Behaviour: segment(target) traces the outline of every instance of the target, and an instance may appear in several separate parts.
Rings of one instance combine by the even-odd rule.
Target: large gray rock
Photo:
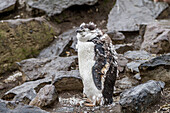
[[[145,111],[149,106],[155,103],[160,100],[161,94],[161,92],[164,87],[165,83],[160,81],[157,81],[151,80],[145,83],[124,91],[120,96],[120,104],[122,107],[122,112],[127,113],[141,113]]]
[[[36,81],[26,82],[19,86],[17,86],[14,88],[6,92],[2,98],[2,99],[6,100],[10,100],[14,99],[16,101],[20,101],[18,102],[22,101],[23,103],[23,98],[26,98],[27,102],[30,102],[32,98],[33,99],[36,95],[34,94],[42,87],[47,84],[51,83],[51,78],[47,78],[39,80]]]
[[[15,7],[15,3],[16,5],[17,0],[0,0],[0,13],[1,13],[13,10]]]
[[[76,34],[76,29],[78,28],[76,28],[65,32],[56,38],[52,44],[46,48],[41,51],[39,55],[40,58],[48,57],[59,56],[64,56],[62,55],[66,56],[65,53],[67,51],[71,52],[70,51],[71,48],[74,52],[75,50],[77,41]]]
[[[37,106],[38,107],[42,107],[51,105],[54,101],[57,101],[57,96],[58,98],[57,92],[54,85],[47,85],[42,88],[40,90],[37,94],[35,98],[31,101],[29,105]]]
[[[139,30],[139,26],[142,22],[143,23],[149,22],[155,20],[155,18],[157,18],[161,12],[165,10],[168,6],[168,4],[164,3],[154,3],[153,0],[117,0],[117,2],[116,6],[114,6],[109,15],[107,27],[108,31],[110,32],[115,30],[120,31],[137,31]]]
[[[169,53],[170,51],[170,20],[163,20],[159,21],[153,22],[149,24],[146,24],[146,27],[144,36],[144,40],[141,46],[141,50],[143,50],[147,51],[151,53],[158,54]]]
[[[28,103],[32,100],[31,99],[35,98],[35,93],[39,92],[40,89],[46,85],[52,83],[57,91],[57,92],[68,91],[72,90],[71,91],[75,90],[78,91],[82,91],[83,87],[82,81],[80,76],[79,75],[79,71],[77,70],[73,70],[69,71],[58,71],[51,76],[52,77],[48,77],[39,80],[26,82],[19,86],[17,86],[14,88],[5,93],[3,97],[1,97],[5,100],[12,100],[16,101],[23,102],[23,100],[25,100],[27,101],[23,103]]]
[[[33,58],[21,61],[22,62],[18,63],[20,68],[19,68],[20,70],[23,74],[23,81],[37,80],[38,79],[46,77],[50,77],[55,73],[57,73],[57,71],[65,70],[66,71],[70,70],[75,67],[76,67],[77,60],[77,56],[72,56],[68,57],[57,57],[41,58]]]
[[[170,68],[170,54],[168,54],[166,55],[160,56],[150,60],[146,62],[141,64],[139,68],[140,74],[143,82],[150,80],[160,80],[165,82],[167,86],[170,85],[170,70],[169,72]]]
[[[27,3],[30,7],[42,10],[46,12],[49,16],[52,16],[56,14],[60,14],[63,10],[71,6],[76,5],[81,5],[85,4],[89,5],[93,5],[99,0],[37,0],[39,1],[35,0],[37,1],[33,0],[28,0]]]

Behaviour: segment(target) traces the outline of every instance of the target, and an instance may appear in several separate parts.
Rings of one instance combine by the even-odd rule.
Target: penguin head
[[[77,29],[76,33],[77,31],[77,38],[79,41],[86,42],[89,40],[90,40],[98,36],[98,35],[102,35],[102,31],[98,29],[94,23],[92,22],[91,22],[87,24],[83,23],[81,24],[79,29]]]

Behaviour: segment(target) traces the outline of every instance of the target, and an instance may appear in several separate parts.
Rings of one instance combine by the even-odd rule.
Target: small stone
[[[57,101],[57,96],[58,98],[57,92],[54,85],[47,85],[42,88],[40,90],[37,94],[35,98],[31,101],[29,105],[31,105],[41,107],[48,106],[52,104],[53,103],[55,102],[53,101]]]

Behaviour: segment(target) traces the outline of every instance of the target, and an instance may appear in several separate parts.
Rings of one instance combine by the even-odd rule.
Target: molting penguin
[[[77,37],[78,41],[77,45],[78,51],[78,56],[79,66],[80,76],[82,77],[83,85],[84,85],[83,92],[87,97],[94,104],[101,104],[99,105],[107,104],[111,104],[113,101],[113,92],[116,79],[116,78],[118,74],[118,67],[116,59],[116,53],[113,47],[112,42],[110,38],[107,34],[105,34],[99,29],[98,29],[94,23],[90,22],[89,24],[82,23],[77,31]]]

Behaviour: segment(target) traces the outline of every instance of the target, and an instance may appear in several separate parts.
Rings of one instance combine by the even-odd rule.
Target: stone
[[[129,61],[126,66],[126,71],[129,73],[133,73],[134,74],[139,73],[139,69],[138,68],[140,65],[141,64],[155,57],[155,55],[153,55],[145,51],[128,51],[124,53],[124,57],[128,59]]]
[[[2,98],[4,100],[10,100],[17,101],[25,103],[27,103],[31,101],[31,99],[35,98],[36,95],[34,95],[38,93],[41,88],[48,84],[52,84],[51,83],[55,86],[55,88],[59,93],[63,91],[74,91],[74,90],[78,91],[82,91],[83,87],[82,81],[80,76],[79,75],[79,71],[77,70],[72,70],[70,71],[56,71],[51,77],[47,77],[43,79],[32,81],[26,82],[19,86],[17,86],[10,90],[5,93]]]
[[[55,102],[56,100],[57,102],[57,96],[58,98],[57,92],[54,85],[47,85],[42,88],[40,90],[37,94],[35,98],[28,104],[30,105],[40,107],[49,106]]]
[[[74,91],[74,90],[78,91],[82,91],[83,89],[83,85],[82,80],[81,78],[78,70],[74,70],[70,71],[61,71],[55,74],[55,78],[54,76],[52,84],[55,85],[56,88],[58,92],[65,91]]]
[[[143,42],[140,49],[155,54],[160,54],[169,53],[170,51],[170,20],[160,20],[162,21],[158,21],[152,22],[148,24],[146,24],[145,33],[143,38]]]
[[[115,30],[118,31],[137,31],[139,30],[139,26],[140,24],[149,22],[155,20],[161,13],[163,11],[168,8],[168,4],[164,3],[154,3],[153,0],[134,0],[136,1],[128,0],[117,0],[117,2],[115,6],[112,9],[108,17],[108,21],[107,26],[108,31],[111,32]]]
[[[111,39],[112,40],[112,44],[123,44],[125,41],[125,37],[123,33],[116,31],[111,31],[113,32],[109,32],[107,33]]]
[[[11,113],[50,113],[37,107],[26,105],[20,105],[18,106],[14,109],[9,112]]]
[[[66,52],[71,52],[71,50],[76,51],[75,49],[76,47],[77,40],[76,36],[76,32],[77,28],[73,28],[75,29],[72,29],[68,31],[65,32],[56,38],[51,45],[41,51],[38,57],[40,58],[44,57],[47,58],[45,57],[61,56],[66,56]],[[73,54],[74,54],[74,52],[70,53]]]
[[[19,104],[15,102],[11,101],[5,101],[0,99],[0,112],[3,113],[31,113],[29,112],[36,113],[50,113],[43,110],[39,109],[41,108],[26,105],[22,104]]]
[[[118,44],[114,45],[114,47],[117,53],[119,54],[123,54],[128,51],[132,51],[134,48],[133,44],[129,43],[130,44]]]
[[[150,80],[160,80],[165,82],[167,87],[168,86],[170,85],[170,70],[169,72],[170,68],[170,54],[166,54],[166,55],[159,56],[146,62],[141,64],[139,67],[140,74],[143,82]]]
[[[127,63],[126,67],[126,71],[132,73],[136,73],[134,74],[139,73],[139,69],[137,68],[143,63],[147,61],[145,60],[137,60]]]
[[[50,44],[53,40],[55,35],[57,35],[59,32],[56,27],[55,29],[43,18],[39,17],[37,18],[22,19],[10,20],[4,20],[0,21],[0,29],[1,27],[0,34],[0,65],[1,71],[0,69],[0,74],[4,73],[8,71],[11,71],[17,68],[17,67],[15,64],[15,62],[20,61],[24,59],[37,56],[39,54],[40,50],[44,48]]]
[[[71,56],[69,57],[57,57],[41,58],[33,58],[24,60],[19,63],[18,63],[20,71],[23,73],[23,81],[28,81],[40,79],[46,77],[51,77],[54,73],[58,73],[57,72],[62,70],[64,71],[68,71],[75,68],[77,64],[77,56]]]
[[[145,51],[128,51],[124,53],[124,57],[130,60],[148,60],[154,57],[155,56]]]
[[[0,7],[0,13],[8,12],[9,11],[14,10],[17,0],[0,0],[0,4],[1,2]]]
[[[28,102],[32,100],[30,99],[33,99],[35,97],[35,93],[39,91],[38,90],[44,86],[44,85],[49,84],[51,83],[51,79],[49,78],[45,78],[43,79],[34,81],[26,82],[19,86],[17,86],[10,90],[6,92],[2,98],[2,99],[7,100],[13,100],[13,99],[17,101],[25,101],[22,99],[25,99],[27,103]]]
[[[124,77],[126,78],[123,78],[119,80],[116,81],[116,85],[119,89],[123,90],[128,89],[132,87],[137,85],[138,83],[138,81],[130,78],[128,77]]]
[[[83,4],[89,5],[93,5],[99,0],[82,0],[84,1],[80,0],[49,0],[51,1],[47,0],[37,0],[39,1],[32,0],[28,0],[27,3],[29,6],[35,9],[43,10],[48,16],[52,16],[56,14],[60,14],[63,10],[70,7],[74,5],[85,5]]]
[[[32,99],[35,98],[37,93],[36,92],[32,87],[31,89],[25,92],[20,93],[15,96],[13,100],[13,101],[22,103],[27,104],[29,104]]]
[[[124,71],[126,66],[128,62],[128,61],[122,54],[118,54],[117,58],[118,57],[117,61],[118,63],[118,68],[119,72],[123,72]]]
[[[143,84],[141,84],[135,87],[129,88],[131,89],[125,90],[122,94],[121,92],[120,98],[120,102],[119,102],[122,107],[122,112],[125,113],[140,113],[146,111],[149,106],[154,104],[159,101],[161,96],[161,92],[164,87],[165,83],[160,81],[157,81],[151,80]]]

